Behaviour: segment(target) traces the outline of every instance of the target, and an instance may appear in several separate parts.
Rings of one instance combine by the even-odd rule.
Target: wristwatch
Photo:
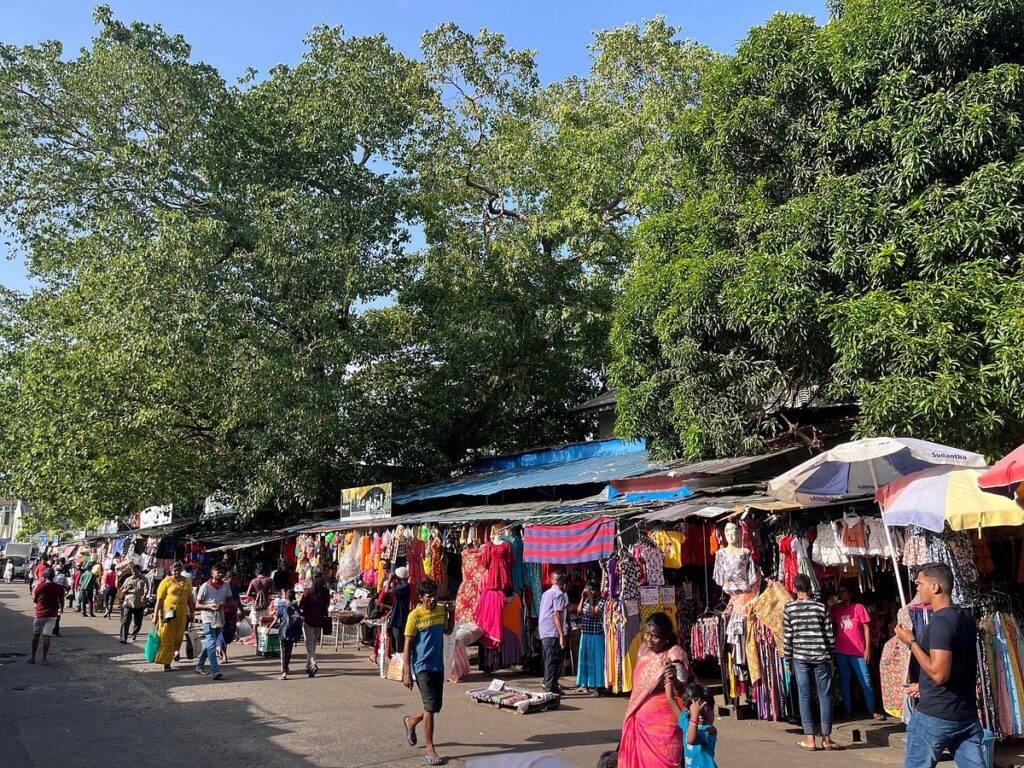
[[[908,642],[906,644],[907,649],[911,649],[914,644],[919,642],[915,639],[917,638],[913,638]]]

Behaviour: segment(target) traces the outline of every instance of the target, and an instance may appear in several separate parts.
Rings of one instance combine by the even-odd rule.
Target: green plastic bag
[[[145,648],[145,658],[150,662],[154,662],[160,647],[160,638],[158,633],[154,629],[148,636]]]

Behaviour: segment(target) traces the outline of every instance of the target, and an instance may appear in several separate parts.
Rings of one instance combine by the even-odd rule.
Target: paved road
[[[244,646],[232,645],[233,659],[220,683],[184,670],[166,673],[142,658],[142,642],[124,647],[116,642],[117,621],[64,614],[63,637],[54,639],[51,666],[29,665],[17,654],[29,651],[32,609],[25,584],[0,584],[0,767],[5,768],[118,768],[244,765],[248,768],[299,766],[357,768],[422,765],[423,750],[406,746],[399,726],[403,713],[415,711],[419,696],[396,683],[380,679],[364,652],[324,650],[318,677],[277,680],[277,661],[258,659]],[[567,699],[560,710],[522,716],[470,701],[463,692],[486,681],[477,674],[464,684],[446,686],[446,703],[438,722],[438,750],[458,766],[468,759],[508,753],[546,751],[582,768],[594,766],[599,754],[617,743],[625,699]],[[719,766],[777,765],[798,768],[828,764],[828,768],[901,762],[902,754],[892,749],[862,746],[840,754],[804,754],[795,749],[796,729],[780,724],[720,719]],[[302,669],[302,654],[298,649],[293,666]]]

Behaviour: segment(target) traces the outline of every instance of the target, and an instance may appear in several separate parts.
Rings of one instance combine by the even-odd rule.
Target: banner
[[[374,519],[390,518],[392,513],[392,483],[383,483],[374,485],[351,488],[342,490],[339,517],[343,520]]]

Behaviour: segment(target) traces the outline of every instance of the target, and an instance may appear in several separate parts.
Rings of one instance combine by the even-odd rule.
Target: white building
[[[21,529],[24,516],[31,512],[31,508],[25,501],[0,498],[0,541],[15,541]]]

